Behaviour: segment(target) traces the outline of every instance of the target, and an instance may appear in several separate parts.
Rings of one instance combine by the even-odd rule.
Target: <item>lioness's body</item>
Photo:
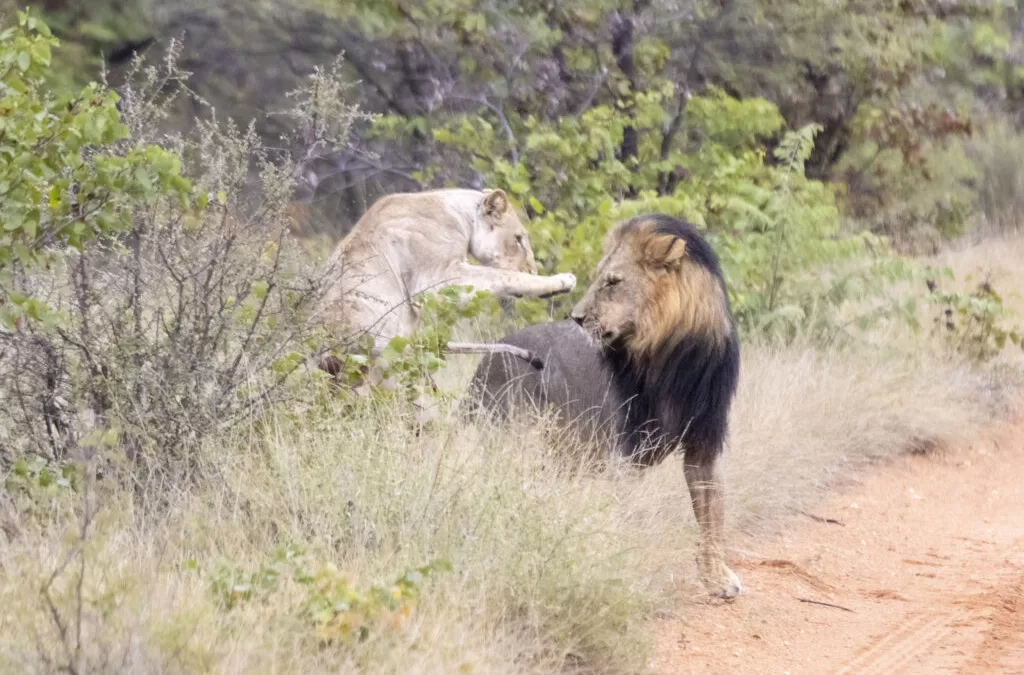
[[[470,386],[474,396],[485,408],[507,415],[523,405],[551,406],[587,440],[603,444],[611,451],[646,466],[656,464],[678,448],[684,451],[684,470],[702,536],[698,562],[704,583],[717,595],[730,598],[740,592],[739,580],[725,564],[723,546],[724,517],[719,460],[724,446],[728,414],[739,377],[739,345],[716,255],[691,226],[665,216],[647,216],[622,223],[608,235],[604,254],[587,293],[573,311],[573,320],[532,326],[505,337],[502,342],[529,350],[545,364],[541,371],[522,361],[496,355],[484,357]]]
[[[370,332],[379,346],[395,336],[410,336],[419,325],[416,297],[425,291],[437,291],[449,285],[466,285],[502,296],[528,296],[543,297],[569,291],[576,285],[573,275],[538,276],[527,234],[504,192],[450,189],[419,193],[389,195],[375,202],[336,248],[328,262],[333,273],[319,311],[322,321],[357,332]],[[469,264],[470,255],[481,265]]]

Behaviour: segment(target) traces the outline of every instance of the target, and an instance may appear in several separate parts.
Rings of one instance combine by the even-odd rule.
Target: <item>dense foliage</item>
[[[438,158],[432,130],[461,115],[486,119],[509,141],[520,140],[519,124],[532,117],[545,124],[607,105],[642,114],[652,96],[660,96],[667,150],[693,111],[687,101],[717,88],[740,100],[760,97],[775,104],[790,129],[822,125],[807,165],[810,177],[841,182],[849,191],[841,207],[865,226],[919,245],[961,230],[977,201],[969,167],[934,161],[947,140],[956,145],[997,118],[1015,119],[1024,88],[1020,10],[1013,1],[936,0],[835,2],[742,0],[725,4],[703,0],[562,0],[558,2],[471,0],[404,1],[276,0],[245,1],[49,0],[43,3],[61,34],[72,43],[77,78],[91,78],[102,56],[118,71],[134,50],[156,49],[169,38],[184,34],[189,47],[184,66],[194,73],[191,85],[225,112],[247,121],[259,110],[271,110],[302,75],[344,50],[348,71],[362,83],[354,94],[365,109],[399,116],[411,132],[400,147],[367,141],[356,149],[388,152],[347,152],[318,163],[317,206],[350,222],[377,193],[445,179],[421,174],[425,162]],[[623,160],[635,156],[643,131],[624,134]],[[259,123],[268,137],[277,135],[287,122],[272,115]],[[512,141],[500,157],[512,161],[524,149]],[[658,189],[665,191],[681,178],[670,169]],[[772,136],[760,144],[769,150],[778,138]]]
[[[652,209],[689,218],[708,230],[726,261],[738,314],[747,329],[825,328],[828,308],[902,274],[890,264],[844,269],[843,265],[869,251],[883,255],[882,235],[905,249],[932,250],[944,238],[962,235],[970,225],[1014,226],[1005,215],[1018,189],[989,148],[996,140],[984,130],[1011,123],[1024,88],[1019,11],[1012,2],[792,2],[676,0],[566,0],[557,3],[478,0],[380,1],[299,0],[235,3],[96,0],[88,3],[47,3],[66,35],[116,65],[135,49],[157,49],[166,36],[186,32],[185,66],[193,73],[188,84],[227,113],[247,122],[256,110],[277,110],[281,96],[299,76],[344,50],[346,72],[360,83],[346,94],[380,117],[354,128],[352,142],[340,151],[311,153],[296,196],[307,205],[306,226],[336,234],[332,223],[351,223],[380,193],[445,185],[500,186],[515,194],[532,222],[533,241],[544,270],[572,270],[585,282],[604,231],[617,217]],[[273,114],[259,119],[256,127],[269,139],[288,129],[288,118]],[[529,320],[564,307],[565,299],[546,305],[519,303]],[[182,105],[181,120],[197,111]]]

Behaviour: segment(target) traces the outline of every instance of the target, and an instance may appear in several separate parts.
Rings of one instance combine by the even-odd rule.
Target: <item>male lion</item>
[[[725,563],[723,545],[724,511],[720,464],[730,408],[739,375],[739,344],[719,263],[713,250],[691,225],[664,215],[649,215],[622,222],[609,233],[592,284],[572,312],[572,320],[536,325],[504,337],[503,342],[530,350],[545,362],[541,371],[522,361],[490,355],[483,358],[471,385],[471,401],[504,416],[525,400],[541,407],[552,404],[563,421],[570,423],[589,442],[610,442],[613,451],[643,466],[655,465],[680,446],[684,454],[684,471],[701,536],[697,562],[703,582],[715,596],[733,597],[742,590],[738,578]]]
[[[420,324],[416,296],[426,291],[436,291],[446,286],[465,285],[506,297],[545,297],[570,291],[576,286],[573,274],[538,276],[528,236],[506,194],[502,190],[479,191],[459,189],[446,189],[428,192],[389,195],[377,200],[336,248],[329,261],[332,277],[317,312],[323,321],[373,335],[377,348],[384,346],[393,336],[409,337]],[[481,265],[470,265],[468,256],[475,258]]]

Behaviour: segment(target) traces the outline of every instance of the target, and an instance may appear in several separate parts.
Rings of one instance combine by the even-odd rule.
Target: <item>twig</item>
[[[481,95],[478,100],[479,103],[493,112],[501,124],[505,131],[509,145],[510,151],[510,160],[513,165],[518,165],[519,161],[519,156],[516,139],[510,124],[505,115],[500,107],[489,102],[485,96]]]
[[[852,609],[839,605],[831,603],[809,599],[796,596],[792,596],[799,601],[805,603],[818,605],[833,608],[852,613],[856,613]]]
[[[846,524],[836,519],[830,518],[821,517],[808,512],[802,510],[798,510],[798,513],[818,522],[843,526]]]
[[[530,365],[539,370],[543,369],[543,360],[533,354],[529,350],[501,343],[474,343],[448,342],[444,351],[454,354],[475,354],[479,353],[490,354],[505,353],[514,356],[530,363]]]

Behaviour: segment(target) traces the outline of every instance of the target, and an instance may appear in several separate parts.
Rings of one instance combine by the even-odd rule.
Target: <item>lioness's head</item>
[[[692,226],[682,221],[662,215],[636,217],[613,228],[605,239],[603,256],[584,296],[572,311],[572,318],[607,348],[624,348],[635,356],[651,356],[689,337],[701,337],[715,343],[723,343],[733,329],[723,282],[717,258],[711,248]]]
[[[537,274],[536,265],[528,234],[504,191],[500,190],[486,191],[479,207],[476,225],[473,230],[470,243],[470,253],[483,265],[496,268]]]

